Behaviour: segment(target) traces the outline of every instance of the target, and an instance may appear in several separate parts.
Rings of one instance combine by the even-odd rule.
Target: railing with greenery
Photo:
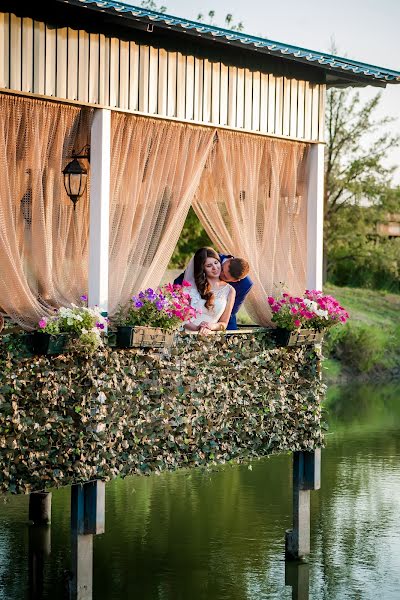
[[[171,348],[157,351],[150,349],[117,350],[103,346],[89,356],[81,351],[57,356],[23,356],[15,335],[2,337],[0,353],[0,492],[22,493],[89,480],[95,478],[106,479],[134,474],[146,474],[184,467],[204,466],[262,456],[275,452],[312,449],[323,444],[320,401],[325,390],[319,376],[319,357],[313,345],[278,349],[265,330],[259,329],[237,334],[217,334],[207,337],[178,333]]]

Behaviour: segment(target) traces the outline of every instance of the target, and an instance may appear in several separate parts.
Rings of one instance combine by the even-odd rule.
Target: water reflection
[[[312,493],[312,553],[308,565],[284,565],[284,533],[291,525],[291,473],[289,456],[278,456],[253,462],[251,471],[247,466],[227,466],[212,472],[182,471],[174,474],[112,482],[106,489],[106,532],[93,538],[94,565],[93,600],[121,600],[139,598],[143,600],[249,600],[307,598],[320,600],[375,599],[378,595],[385,600],[398,599],[400,586],[400,535],[398,525],[400,510],[400,389],[395,386],[376,389],[363,386],[345,390],[332,390],[327,405],[329,428],[327,447],[323,454],[321,491]],[[23,497],[12,498],[0,506],[0,600],[22,600],[32,595],[34,575],[39,596],[46,600],[66,597],[65,580],[71,565],[69,489],[54,491],[50,556],[44,542],[35,541],[27,523],[28,500]]]
[[[50,556],[51,550],[51,527],[48,525],[43,526],[31,525],[28,528],[28,535],[29,539],[28,544],[29,576],[29,600],[39,600],[43,597],[44,589],[44,569],[46,559]]]
[[[292,587],[292,600],[309,600],[309,564],[302,562],[285,562],[285,585]]]

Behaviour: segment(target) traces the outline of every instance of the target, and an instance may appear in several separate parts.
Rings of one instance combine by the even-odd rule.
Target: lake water
[[[360,386],[352,389],[330,390],[327,419],[329,426],[326,448],[322,456],[322,490],[312,492],[311,555],[308,565],[287,566],[285,586],[284,531],[291,527],[291,468],[289,455],[281,455],[243,465],[225,466],[211,472],[185,471],[149,478],[131,478],[106,484],[106,533],[94,538],[94,565],[93,600],[284,600],[289,598],[324,600],[398,600],[400,596],[400,386],[381,387]],[[29,565],[29,539],[31,530],[27,524],[28,497],[13,497],[0,504],[0,600],[23,600],[27,598],[60,599],[66,597],[65,584],[68,574],[70,555],[69,512],[69,489],[53,491],[53,518],[47,541],[50,554],[33,570]]]

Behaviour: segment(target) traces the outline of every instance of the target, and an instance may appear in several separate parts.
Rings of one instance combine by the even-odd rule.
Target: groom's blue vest
[[[235,289],[236,293],[235,301],[227,328],[229,330],[237,330],[237,324],[236,317],[240,307],[243,303],[246,296],[250,290],[253,284],[253,283],[247,275],[246,277],[237,282],[230,282],[230,285]],[[174,284],[181,284],[183,280],[184,272],[174,280]],[[221,263],[227,258],[231,258],[231,255],[226,255],[220,254]]]

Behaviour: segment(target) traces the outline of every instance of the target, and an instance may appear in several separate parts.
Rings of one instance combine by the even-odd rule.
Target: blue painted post
[[[71,557],[72,577],[70,583],[70,600],[92,600],[93,556],[93,535],[104,533],[105,493],[105,484],[101,481],[94,481],[83,484],[71,485],[71,528],[72,540]]]
[[[89,482],[84,485],[84,533],[97,535],[104,533],[105,529],[105,482],[97,480],[95,481]]]
[[[285,552],[287,560],[301,560],[307,558],[310,553],[310,490],[320,489],[321,453],[321,449],[316,449],[312,451],[302,451],[293,453],[293,529],[286,532],[285,545]]]

